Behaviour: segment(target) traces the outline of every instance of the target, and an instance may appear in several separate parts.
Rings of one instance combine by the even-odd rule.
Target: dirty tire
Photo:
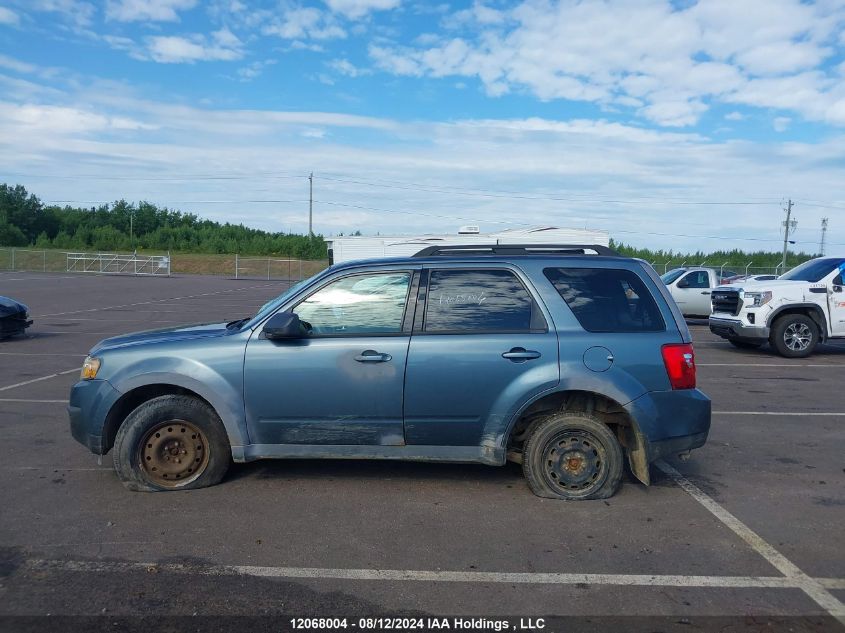
[[[206,403],[196,398],[182,395],[164,395],[152,399],[142,404],[129,414],[118,429],[113,450],[114,468],[121,482],[130,490],[147,492],[197,489],[220,483],[231,462],[231,450],[223,424],[214,410]],[[165,467],[154,473],[149,465],[158,461]],[[189,457],[182,466],[181,461],[185,456]],[[174,464],[177,457],[180,465]],[[161,470],[169,470],[165,475]]]
[[[619,487],[624,467],[623,451],[614,434],[602,421],[591,415],[580,412],[550,414],[539,419],[533,424],[523,451],[523,472],[533,493],[540,497],[571,500],[603,499],[611,497]]]
[[[782,316],[775,321],[770,336],[770,343],[781,356],[789,358],[804,358],[810,356],[819,342],[819,330],[817,325],[808,315],[796,313]]]
[[[749,341],[740,339],[730,338],[729,341],[733,346],[739,349],[757,349],[761,347],[766,341]]]

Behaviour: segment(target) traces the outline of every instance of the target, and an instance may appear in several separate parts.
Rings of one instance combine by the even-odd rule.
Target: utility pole
[[[828,227],[828,218],[822,218],[821,223],[821,236],[819,248],[819,252],[820,256],[824,256],[826,248],[826,234]]]
[[[311,172],[309,176],[309,238],[313,236],[313,172]]]
[[[782,266],[782,274],[786,272],[787,255],[788,249],[790,229],[795,229],[797,225],[797,221],[791,220],[791,214],[794,202],[790,198],[787,203],[786,212],[786,219],[783,223],[784,229],[784,235],[783,254],[781,266]]]

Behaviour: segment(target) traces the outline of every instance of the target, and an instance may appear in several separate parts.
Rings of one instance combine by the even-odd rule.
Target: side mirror
[[[294,312],[281,312],[272,316],[265,324],[262,330],[266,339],[272,340],[299,339],[306,337],[307,332],[300,319]]]
[[[841,273],[835,277],[832,281],[833,286],[836,287],[840,287],[843,285],[843,276]],[[833,291],[836,291],[835,287]],[[841,291],[841,287],[840,289],[839,291]]]
[[[689,280],[687,278],[683,278],[678,282],[677,287],[680,288],[687,288],[691,285],[690,284]]]

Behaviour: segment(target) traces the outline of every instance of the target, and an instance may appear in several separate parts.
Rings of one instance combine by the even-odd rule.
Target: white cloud
[[[365,75],[371,74],[371,70],[359,68],[346,59],[334,59],[327,65],[338,73],[349,77],[354,78]]]
[[[231,61],[241,59],[244,55],[241,41],[230,31],[224,28],[211,34],[210,38],[199,34],[184,36],[153,36],[146,39],[146,51],[137,51],[132,55],[140,59],[147,59],[161,63],[194,63],[200,61]]]
[[[772,122],[774,130],[778,132],[783,132],[787,130],[791,122],[791,118],[787,117],[775,117]]]
[[[244,82],[249,82],[261,75],[268,66],[276,64],[278,60],[272,59],[266,59],[252,62],[246,66],[240,68],[236,71],[240,80]]]
[[[97,11],[96,7],[92,3],[81,0],[28,0],[25,5],[27,9],[34,11],[43,12],[57,13],[61,15],[69,22],[77,26],[84,27],[90,25]]]
[[[345,38],[347,34],[329,13],[311,7],[301,8],[285,10],[282,15],[277,17],[262,28],[262,33],[266,35],[274,35],[284,39],[297,40],[309,39],[322,40]]]
[[[20,19],[18,15],[10,9],[0,6],[0,24],[7,25],[16,26],[20,23]]]
[[[378,11],[394,9],[400,5],[401,0],[324,0],[332,11],[342,14],[351,19],[359,19],[374,11]]]
[[[726,114],[724,118],[731,121],[740,121],[746,119],[745,115],[737,111],[733,111],[727,114]]]
[[[107,19],[124,22],[139,21],[179,21],[178,12],[194,8],[198,0],[108,0],[105,11]]]
[[[411,46],[378,42],[368,48],[375,65],[389,73],[412,76],[477,77],[489,95],[496,96],[513,91],[528,91],[542,100],[570,100],[594,102],[602,107],[635,107],[640,116],[665,126],[693,125],[714,101],[741,103],[767,108],[787,108],[811,119],[840,123],[845,87],[823,64],[845,53],[840,37],[845,27],[845,7],[835,2],[806,3],[799,0],[766,0],[766,11],[749,11],[746,4],[732,0],[701,0],[678,10],[667,0],[589,2],[526,0],[504,11],[478,2],[443,19],[447,27],[464,33],[444,39],[424,37]],[[777,83],[798,85],[801,95],[785,95],[777,89]]]

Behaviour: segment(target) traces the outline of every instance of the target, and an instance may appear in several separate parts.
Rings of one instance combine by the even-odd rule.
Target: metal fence
[[[327,260],[307,260],[265,257],[242,257],[238,255],[174,254],[102,253],[92,253],[0,247],[0,271],[25,271],[168,276],[172,274],[206,274],[239,278],[250,278],[295,281],[310,277],[326,268],[328,264]]]
[[[171,276],[171,265],[170,254],[164,255],[140,255],[136,253],[129,254],[109,253],[70,253],[66,254],[66,272],[100,273],[108,274],[158,275]]]
[[[294,281],[305,279],[326,268],[329,263],[323,260],[310,260],[279,258],[243,257],[236,254],[234,265],[235,278],[258,278],[270,280],[272,279]]]
[[[784,267],[780,264],[773,266],[754,266],[754,262],[749,262],[744,266],[739,266],[726,262],[722,263],[716,262],[698,262],[687,260],[682,261],[678,260],[670,260],[664,263],[650,262],[653,268],[663,275],[671,269],[691,267],[708,267],[720,270],[720,276],[722,276],[726,270],[739,274],[750,275],[757,275],[768,274],[781,275],[791,268],[790,266]]]

